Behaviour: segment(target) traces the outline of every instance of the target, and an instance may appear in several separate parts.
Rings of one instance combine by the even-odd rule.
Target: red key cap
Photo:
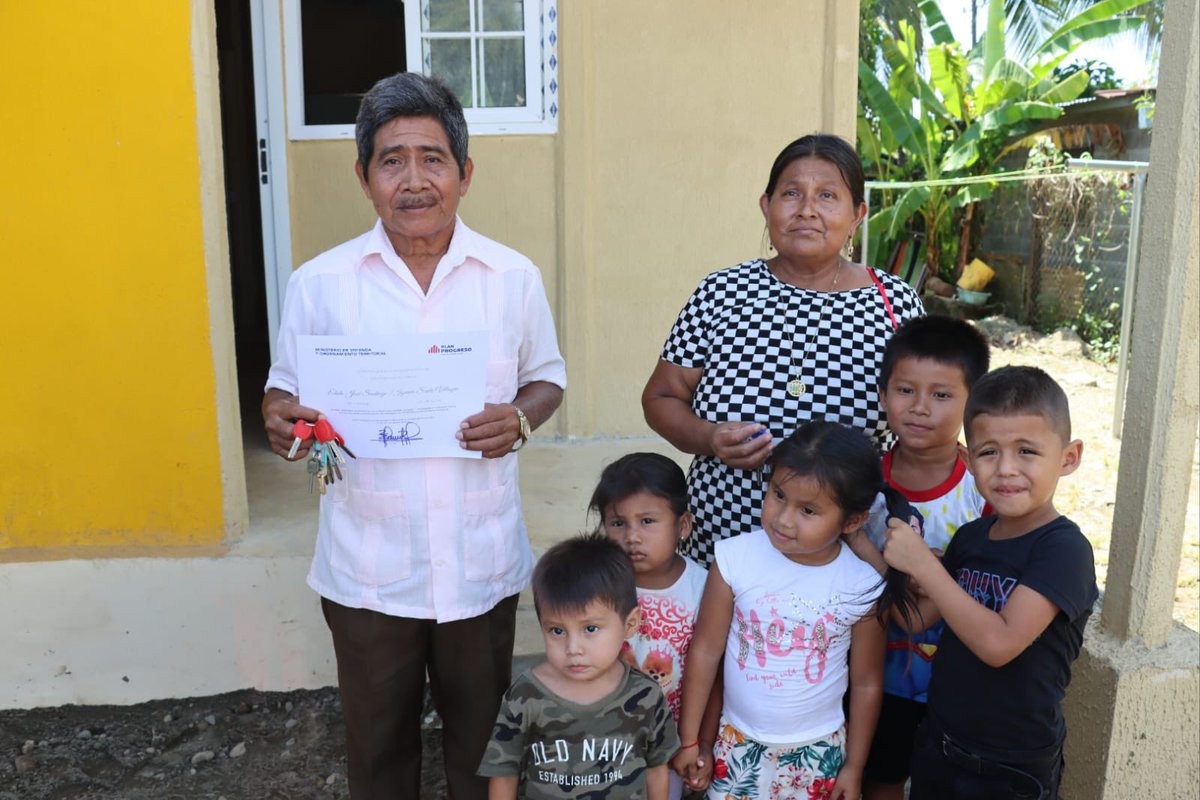
[[[316,423],[314,429],[314,435],[318,442],[325,443],[333,441],[337,438],[337,434],[329,422],[327,418],[321,418]]]
[[[305,420],[299,419],[295,423],[293,429],[294,440],[287,457],[289,460],[295,457],[301,444],[308,439],[312,437],[313,426]]]

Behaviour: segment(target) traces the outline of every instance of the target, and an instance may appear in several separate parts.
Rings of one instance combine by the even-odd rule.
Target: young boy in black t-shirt
[[[1076,470],[1081,460],[1082,442],[1071,439],[1069,409],[1064,391],[1044,372],[1034,367],[1006,367],[987,374],[973,386],[964,415],[969,464],[979,489],[996,514],[959,527],[940,564],[917,532],[899,520],[890,519],[885,558],[890,565],[913,576],[928,594],[921,607],[926,622],[942,617],[947,625],[933,667],[926,720],[918,730],[911,767],[911,800],[1019,797],[1056,798],[1062,771],[1062,749],[1066,734],[1061,702],[1070,679],[1070,667],[1081,647],[1084,628],[1098,594],[1091,546],[1077,526],[1054,509],[1053,496],[1059,478]]]

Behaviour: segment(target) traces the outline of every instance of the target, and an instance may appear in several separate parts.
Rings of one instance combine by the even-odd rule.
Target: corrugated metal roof
[[[1096,90],[1092,96],[1084,97],[1058,104],[1059,107],[1066,108],[1103,100],[1111,100],[1138,96],[1147,93],[1156,92],[1156,87],[1144,87],[1133,89],[1108,89]]]

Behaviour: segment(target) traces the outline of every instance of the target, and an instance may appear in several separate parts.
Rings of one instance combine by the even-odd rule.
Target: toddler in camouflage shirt
[[[546,644],[547,660],[519,676],[506,693],[478,774],[490,778],[490,797],[567,800],[599,800],[603,798],[666,800],[668,789],[668,763],[679,747],[678,733],[659,683],[631,668],[619,658],[625,639],[637,629],[639,613],[633,567],[624,550],[601,534],[587,534],[556,544],[539,561],[532,576],[535,606]]]

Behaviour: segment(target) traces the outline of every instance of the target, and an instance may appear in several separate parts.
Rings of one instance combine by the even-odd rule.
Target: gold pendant
[[[804,382],[798,378],[790,380],[787,384],[787,391],[790,396],[798,398],[805,394],[807,388]]]

